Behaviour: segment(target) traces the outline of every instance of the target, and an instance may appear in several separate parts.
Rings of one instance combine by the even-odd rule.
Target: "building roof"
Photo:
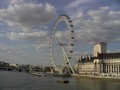
[[[98,44],[102,45],[106,45],[106,43],[102,42],[98,42],[100,43],[96,43],[95,45],[99,45]]]
[[[113,59],[120,58],[120,53],[98,53],[98,54],[97,58],[102,59]]]

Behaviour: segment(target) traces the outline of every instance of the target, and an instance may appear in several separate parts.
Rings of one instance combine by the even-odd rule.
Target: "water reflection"
[[[41,77],[30,75],[26,73],[16,72],[6,72],[0,71],[0,90],[120,90],[120,82],[104,80],[98,80],[90,79],[78,78],[80,79],[76,78],[68,78],[66,79],[70,81],[69,82],[68,84],[56,83],[56,80],[60,79],[64,79],[63,78],[57,77]]]
[[[80,90],[120,90],[120,82],[115,81],[103,80],[90,79],[86,78],[88,79],[83,78],[79,78],[79,80],[77,77],[76,82],[76,86],[80,86],[78,87],[82,89]],[[79,89],[78,88],[78,90],[79,90]]]

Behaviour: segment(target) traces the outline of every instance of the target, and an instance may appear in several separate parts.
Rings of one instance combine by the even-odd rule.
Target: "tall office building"
[[[102,42],[95,44],[94,48],[93,49],[93,53],[94,57],[97,57],[98,53],[107,53],[107,48],[106,43]]]

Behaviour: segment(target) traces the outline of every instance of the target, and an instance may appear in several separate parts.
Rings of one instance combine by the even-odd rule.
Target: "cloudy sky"
[[[48,43],[51,30],[55,21],[57,17],[61,15],[66,14],[70,16],[74,26],[75,34],[75,45],[76,43],[75,52],[76,56],[85,53],[92,53],[92,49],[94,44],[100,42],[106,42],[108,45],[108,51],[111,52],[120,52],[120,0],[0,0],[0,61],[3,61],[13,63],[19,63],[41,65],[47,65],[49,62],[49,52]],[[57,36],[64,35],[62,31],[58,31]],[[59,26],[59,30],[62,28],[63,29],[63,27]]]

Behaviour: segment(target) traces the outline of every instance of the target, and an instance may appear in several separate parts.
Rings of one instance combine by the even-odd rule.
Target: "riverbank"
[[[116,77],[108,76],[99,76],[87,75],[83,75],[75,74],[73,75],[72,76],[72,77],[77,78],[83,78],[96,79],[102,80],[102,79],[114,81],[112,80],[116,81],[119,81],[120,83],[120,76],[114,76]]]

